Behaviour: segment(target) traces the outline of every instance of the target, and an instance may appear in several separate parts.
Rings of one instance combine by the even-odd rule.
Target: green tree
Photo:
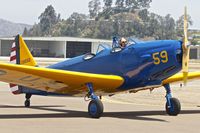
[[[142,9],[144,10],[140,10],[138,13],[139,17],[145,22],[149,21],[149,16],[148,18],[149,14],[149,13],[147,9]]]
[[[95,38],[110,39],[112,37],[114,30],[113,26],[113,22],[108,20],[101,19],[97,22],[94,35]]]
[[[192,46],[193,45],[195,45],[199,44],[197,38],[196,40],[194,36],[191,41]]]
[[[66,23],[65,26],[66,26],[63,31],[62,30],[63,35],[70,36],[77,36],[75,37],[81,36],[82,32],[87,26],[89,21],[87,16],[84,14],[80,14],[75,12],[64,22]]]
[[[112,7],[113,0],[103,0],[104,4],[104,10],[108,9]]]
[[[26,27],[25,27],[23,32],[23,36],[28,36],[28,31]]]
[[[122,36],[137,36],[135,37],[139,36],[139,32],[141,31],[142,25],[142,21],[137,14],[131,13],[121,13],[117,14],[113,16],[112,16],[110,21],[114,22],[113,23],[113,27],[114,31],[112,34]]]
[[[103,0],[104,4],[104,7],[102,11],[100,9],[100,0],[91,0],[88,5],[90,13],[90,17],[84,14],[74,12],[70,17],[65,20],[60,20],[60,14],[57,15],[54,9],[51,5],[47,7],[43,13],[39,16],[40,22],[34,25],[28,32],[24,31],[24,34],[28,34],[30,36],[45,36],[49,35],[56,36],[67,36],[82,37],[97,38],[110,39],[114,35],[129,37],[130,36],[134,36],[140,38],[163,39],[176,39],[175,25],[176,27],[176,31],[180,28],[182,33],[182,29],[183,25],[182,21],[183,17],[175,23],[174,19],[169,15],[167,15],[164,17],[154,13],[149,13],[148,9],[152,0]]]
[[[180,16],[178,20],[176,22],[176,33],[178,37],[183,37],[183,33],[184,21],[184,15]],[[193,23],[192,19],[190,15],[187,15],[188,21],[188,27],[193,25]]]
[[[126,0],[125,2],[126,8],[130,8],[131,10],[140,9],[146,9],[150,7],[150,2],[151,4],[152,0]]]
[[[33,27],[34,28],[32,28],[28,31],[28,35],[31,36],[42,36],[42,32],[39,24],[34,24]]]
[[[116,0],[115,5],[120,8],[124,7],[125,5],[125,0]]]
[[[176,38],[175,35],[175,20],[169,15],[171,14],[167,14],[164,18],[164,24],[163,25],[164,29],[165,33],[164,31],[165,34],[163,39],[175,39]]]
[[[52,27],[50,32],[52,33],[52,36],[63,36],[65,32],[67,25],[66,20],[62,20],[60,21],[54,25],[52,26],[54,27]]]
[[[86,27],[81,31],[81,37],[94,38],[95,38],[95,34],[94,34],[96,30],[98,21],[91,20],[86,22],[88,23],[84,26]]]
[[[57,16],[57,15],[52,5],[51,5],[47,6],[47,7],[43,13],[41,13],[40,17],[39,15],[39,20],[40,20],[39,24],[41,28],[41,30],[43,34],[43,35],[47,36],[45,35],[51,35],[50,30],[53,26],[54,25],[60,20],[60,15]]]
[[[88,5],[90,16],[92,18],[98,17],[97,16],[99,13],[101,9],[101,4],[100,0],[91,0]]]

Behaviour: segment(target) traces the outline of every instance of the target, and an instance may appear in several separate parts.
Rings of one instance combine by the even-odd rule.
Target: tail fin
[[[17,35],[14,42],[13,42],[10,55],[10,62],[14,64],[24,65],[33,66],[37,66],[37,64],[28,48],[25,42],[21,36],[19,35]],[[20,89],[22,87],[14,84],[10,84],[10,87],[13,94],[19,94],[21,93]]]
[[[28,48],[25,42],[22,37],[23,36],[17,35],[14,42],[12,46],[11,53],[11,57],[10,57],[11,59],[9,60],[13,61],[16,57],[16,64],[24,65],[33,66],[37,66],[37,64]],[[12,56],[15,55],[15,57]]]

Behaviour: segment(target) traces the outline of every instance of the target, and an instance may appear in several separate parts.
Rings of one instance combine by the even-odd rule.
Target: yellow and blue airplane
[[[150,89],[164,86],[166,90],[166,112],[170,115],[178,115],[181,109],[181,105],[178,99],[172,97],[170,83],[183,81],[185,84],[188,79],[200,78],[200,72],[188,72],[188,67],[190,46],[187,37],[187,21],[186,12],[185,10],[184,29],[184,36],[183,41],[171,40],[165,40],[142,42],[134,42],[124,48],[121,48],[116,46],[110,47],[105,44],[100,44],[98,52],[95,54],[88,54],[80,56],[43,68],[39,67],[31,54],[23,39],[20,35],[16,36],[15,40],[12,46],[10,61],[15,64],[0,63],[0,81],[10,83],[11,90],[15,94],[25,94],[26,99],[25,102],[25,107],[30,107],[30,99],[32,95],[38,95],[69,96],[84,96],[90,99],[90,102],[88,106],[88,112],[91,117],[98,118],[103,114],[103,105],[100,97],[104,95],[112,95],[120,92],[133,91],[137,92],[138,90]],[[178,73],[181,69],[183,73]]]

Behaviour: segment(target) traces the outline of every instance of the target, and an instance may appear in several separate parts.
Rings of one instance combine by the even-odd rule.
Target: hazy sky
[[[182,15],[183,15],[184,11],[184,6],[187,6],[188,12],[192,18],[193,22],[193,26],[190,28],[196,28],[200,29],[200,0],[153,0],[150,10],[158,14],[163,15],[170,14],[176,19],[180,18],[178,17]]]
[[[47,6],[48,5],[52,4],[55,9],[57,13],[61,13],[61,17],[63,18],[67,18],[73,12],[88,13],[88,2],[91,0],[0,0],[1,5],[0,6],[0,18],[6,19],[15,22],[33,24],[38,21],[38,17],[44,10]],[[188,12],[191,16],[193,20],[194,24],[191,28],[196,28],[200,29],[200,14],[197,12],[200,12],[200,0],[153,0],[150,10],[158,14],[163,15],[170,14],[176,19],[183,14],[183,9],[186,4],[188,8]]]

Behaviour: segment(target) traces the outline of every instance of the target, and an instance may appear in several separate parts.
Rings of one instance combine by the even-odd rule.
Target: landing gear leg
[[[166,90],[166,105],[165,109],[166,107],[166,112],[167,114],[172,116],[176,116],[180,113],[181,109],[181,105],[179,100],[177,98],[173,98],[171,93],[171,89],[169,84],[168,84],[164,85],[164,86]]]
[[[91,99],[91,100],[88,106],[88,111],[89,115],[93,118],[100,118],[103,112],[103,105],[101,101],[102,100],[99,100],[98,96],[95,95],[93,88],[92,83],[87,83],[86,85],[89,91],[87,96],[89,96],[87,97]]]
[[[25,95],[26,101],[25,99],[24,106],[26,107],[30,107],[30,99],[32,95],[27,93],[26,95],[25,93]]]

